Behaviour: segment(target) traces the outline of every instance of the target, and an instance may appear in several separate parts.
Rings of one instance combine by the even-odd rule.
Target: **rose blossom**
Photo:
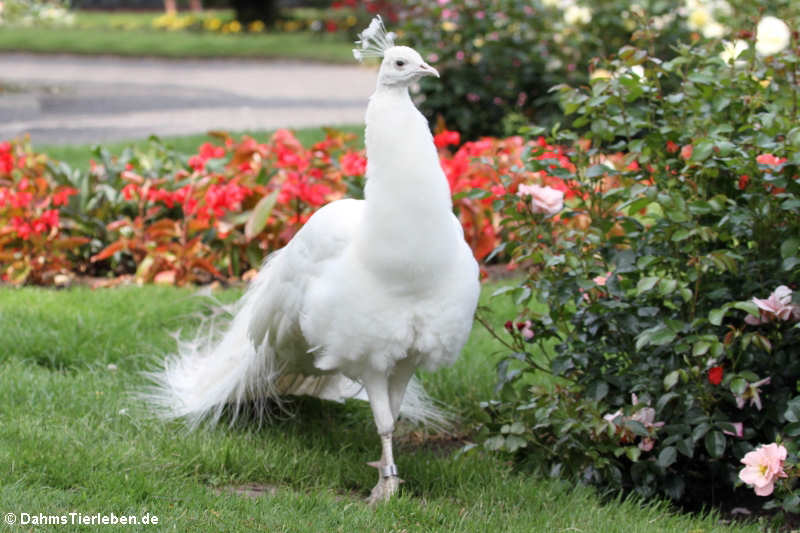
[[[787,321],[791,320],[796,321],[800,321],[800,306],[792,304],[792,290],[785,285],[781,285],[774,290],[767,299],[752,298],[752,300],[758,307],[760,311],[760,316],[756,317],[752,315],[748,315],[745,319],[746,323],[752,325],[758,325],[766,323],[776,319]]]
[[[745,62],[738,59],[742,52],[748,49],[748,45],[746,41],[739,39],[732,42],[728,41],[722,41],[723,50],[720,54],[720,58],[727,64],[733,62],[734,66],[741,66],[745,64]]]
[[[531,204],[533,212],[554,215],[563,209],[564,192],[546,186],[519,184],[517,195],[521,197],[531,196]]]
[[[780,52],[788,46],[790,42],[791,36],[790,30],[786,23],[780,19],[773,16],[766,16],[758,23],[756,33],[756,42],[755,47],[757,52],[763,56],[769,56]]]
[[[757,496],[769,496],[774,491],[774,484],[777,479],[788,477],[782,467],[787,454],[786,447],[773,443],[767,445],[763,445],[745,455],[741,462],[746,465],[739,473],[739,478],[745,483],[753,487]]]

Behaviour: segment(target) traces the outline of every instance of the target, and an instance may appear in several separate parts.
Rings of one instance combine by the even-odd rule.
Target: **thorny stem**
[[[488,331],[490,335],[510,350],[515,350],[515,348],[505,340],[497,334],[493,327],[479,314],[475,314],[475,319]]]
[[[478,314],[476,314],[475,318],[490,334],[495,339],[508,349],[514,352],[520,352],[516,347],[509,343],[497,334],[493,327],[482,317]],[[540,365],[531,357],[526,357],[526,362],[533,367],[542,372],[553,375],[552,371]],[[561,376],[563,378],[573,381],[569,377]]]

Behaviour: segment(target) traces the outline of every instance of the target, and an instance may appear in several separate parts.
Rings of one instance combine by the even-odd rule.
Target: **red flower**
[[[190,167],[196,171],[201,171],[205,168],[205,164],[206,160],[199,155],[196,155],[189,158],[188,163]]]
[[[667,141],[666,146],[667,151],[672,154],[677,153],[679,149],[680,148],[678,144],[672,141]]]
[[[19,237],[24,240],[28,239],[33,231],[33,229],[29,223],[18,216],[13,216],[10,222],[12,227]]]
[[[65,187],[59,190],[53,194],[52,198],[52,202],[54,206],[65,205],[69,202],[69,196],[77,194],[78,192],[75,188]]]
[[[12,153],[12,148],[10,142],[7,141],[0,143],[0,173],[6,174],[11,172],[14,167],[14,157]]]
[[[437,148],[443,148],[450,145],[457,145],[461,143],[460,134],[458,131],[444,130],[434,136],[434,143]]]
[[[357,152],[349,151],[340,157],[340,161],[341,167],[345,174],[352,176],[361,176],[365,174],[367,162],[366,158]]]
[[[782,164],[787,161],[787,158],[779,158],[770,153],[765,153],[756,157],[756,162],[764,165],[777,166]]]
[[[747,175],[741,175],[738,182],[738,187],[740,190],[744,190],[747,186],[749,182],[749,176]]]
[[[123,187],[122,192],[124,199],[128,201],[132,200],[134,196],[138,191],[137,184],[129,183]]]
[[[225,154],[225,149],[221,147],[213,145],[207,141],[200,147],[198,152],[199,156],[206,160],[216,158],[222,158]]]
[[[685,160],[689,160],[692,156],[693,152],[693,147],[691,144],[687,144],[682,147],[680,152],[680,156]]]
[[[715,366],[710,368],[708,372],[708,381],[713,385],[718,385],[722,382],[723,376],[723,366]]]

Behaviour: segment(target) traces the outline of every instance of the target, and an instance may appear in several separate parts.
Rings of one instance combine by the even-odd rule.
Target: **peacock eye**
[[[405,65],[405,61],[401,60],[397,60],[395,63],[397,67],[403,67]]]

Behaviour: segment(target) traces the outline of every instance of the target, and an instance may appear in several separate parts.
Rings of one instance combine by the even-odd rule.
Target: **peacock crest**
[[[372,20],[367,28],[358,34],[359,39],[354,43],[360,47],[353,50],[353,55],[358,61],[362,61],[366,58],[382,58],[387,50],[394,46],[394,40],[397,35],[393,32],[387,32],[380,15],[376,15]]]

